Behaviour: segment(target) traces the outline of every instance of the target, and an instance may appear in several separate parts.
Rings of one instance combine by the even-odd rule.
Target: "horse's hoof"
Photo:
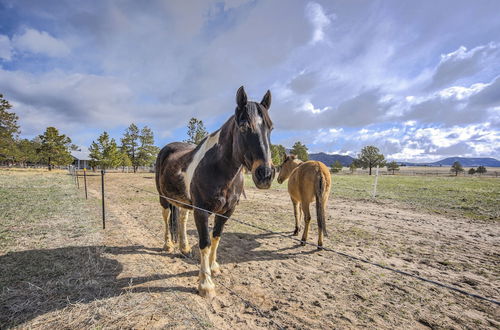
[[[211,268],[211,272],[212,276],[215,276],[220,275],[221,272],[219,264],[215,262],[216,263],[212,264]]]
[[[198,287],[198,291],[199,295],[205,298],[211,299],[215,297],[216,295],[215,291],[215,287],[212,282],[208,282],[204,283],[200,283]]]
[[[174,250],[174,245],[170,243],[171,244],[165,243],[163,247],[164,250],[168,253],[172,253]]]
[[[181,247],[180,251],[181,253],[182,254],[189,257],[192,257],[192,251],[191,247],[187,246],[188,247]]]
[[[293,236],[297,236],[299,234],[300,230],[300,228],[299,227],[295,228],[295,229],[293,233]]]

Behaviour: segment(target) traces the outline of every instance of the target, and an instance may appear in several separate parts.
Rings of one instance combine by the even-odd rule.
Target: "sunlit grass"
[[[443,214],[453,214],[462,216],[472,219],[500,221],[500,179],[494,178],[466,177],[442,177],[381,175],[378,180],[376,200],[400,202],[425,209],[427,211]],[[375,177],[366,175],[332,175],[332,197],[360,200],[372,200],[373,185]],[[287,189],[287,182],[281,185],[274,181],[270,189]],[[254,186],[250,175],[245,175],[245,183],[247,187]]]

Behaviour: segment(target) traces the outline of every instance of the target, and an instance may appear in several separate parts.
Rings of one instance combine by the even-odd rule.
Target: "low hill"
[[[449,157],[436,162],[426,163],[402,162],[400,164],[408,166],[451,166],[456,161],[460,162],[461,165],[465,167],[475,167],[479,166],[492,167],[500,167],[500,163],[497,159],[491,158],[479,158],[457,157]]]
[[[309,154],[309,159],[323,162],[325,165],[330,166],[336,161],[338,160],[345,167],[349,166],[352,162],[354,159],[353,157],[346,155],[332,154],[328,154],[321,152],[319,153],[313,153]]]

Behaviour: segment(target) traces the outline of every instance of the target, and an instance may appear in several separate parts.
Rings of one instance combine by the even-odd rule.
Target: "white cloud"
[[[303,104],[302,109],[304,111],[309,112],[315,114],[319,114],[330,109],[331,109],[331,107],[315,108],[315,107],[311,102],[307,101]]]
[[[335,129],[336,128],[332,128],[327,130],[321,129],[318,132],[318,133],[313,141],[313,144],[324,143],[331,143],[335,141],[337,139],[342,136],[344,131],[343,128]]]
[[[309,2],[306,6],[306,15],[309,20],[313,26],[313,34],[311,40],[311,44],[315,44],[324,40],[325,38],[325,29],[331,22],[331,15],[327,16],[324,11],[322,6],[320,4],[313,2]]]
[[[70,48],[62,41],[52,36],[48,33],[44,31],[39,31],[28,27],[21,35],[16,34],[12,39],[12,44],[17,51],[41,54],[51,57],[62,57],[67,56],[70,52]]]
[[[447,54],[442,54],[441,59],[432,77],[432,81],[429,88],[432,89],[443,87],[453,83],[458,80],[472,76],[486,69],[490,66],[500,64],[500,48],[495,42],[490,42],[489,44],[476,47],[470,50],[463,46],[461,46],[456,50]]]
[[[7,61],[10,61],[12,57],[12,48],[11,43],[9,37],[4,35],[0,35],[0,59]]]

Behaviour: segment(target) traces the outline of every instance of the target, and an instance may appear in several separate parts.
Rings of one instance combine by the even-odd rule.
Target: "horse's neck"
[[[292,162],[293,166],[292,171],[303,164],[304,162],[301,160],[295,159],[297,160],[295,160]]]
[[[219,143],[220,147],[220,151],[217,156],[215,160],[219,165],[220,168],[223,168],[232,181],[238,175],[242,167],[242,156],[236,145],[235,140],[235,136],[237,128],[233,116],[220,128]]]

